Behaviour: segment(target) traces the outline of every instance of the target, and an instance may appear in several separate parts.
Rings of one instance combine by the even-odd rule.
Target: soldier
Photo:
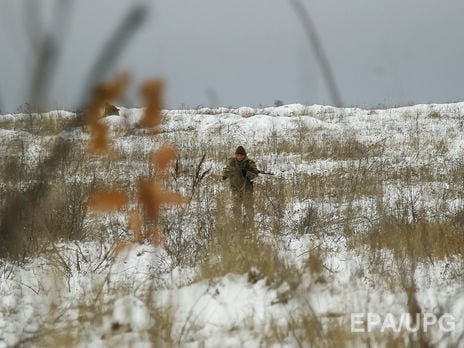
[[[229,158],[226,166],[223,171],[223,180],[229,179],[230,186],[233,198],[233,210],[234,216],[237,221],[242,221],[242,206],[245,210],[245,225],[250,228],[254,228],[254,209],[253,186],[253,180],[259,173],[259,172],[254,161],[248,158],[245,150],[242,146],[238,146],[235,152],[235,157]]]

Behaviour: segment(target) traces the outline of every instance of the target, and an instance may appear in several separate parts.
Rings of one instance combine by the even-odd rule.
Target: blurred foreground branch
[[[34,1],[24,2],[26,18],[25,23],[27,37],[28,36],[32,50],[36,54],[31,82],[29,88],[29,101],[32,109],[40,111],[48,97],[47,94],[51,87],[64,40],[67,25],[65,23],[69,20],[71,0],[62,0],[56,2],[56,6],[54,10],[52,27],[46,33],[42,33],[42,24],[38,18],[40,6]]]
[[[309,13],[303,4],[298,0],[291,0],[290,2],[302,24],[309,42],[313,49],[322,70],[323,75],[328,85],[329,90],[334,106],[339,107],[344,106],[339,92],[337,86],[334,75],[330,66],[329,61],[324,51],[321,43],[317,34],[316,28]]]
[[[100,81],[104,79],[113,66],[119,56],[129,41],[131,37],[141,26],[146,18],[147,12],[146,6],[138,5],[132,8],[116,30],[110,40],[108,40],[90,72],[86,84],[84,85],[83,94],[80,101],[80,105],[85,105],[87,104],[92,93],[92,88]]]
[[[46,157],[39,164],[34,167],[34,178],[26,188],[5,194],[1,201],[0,212],[0,258],[7,258],[18,261],[23,261],[27,256],[27,245],[37,241],[37,226],[33,226],[33,217],[41,212],[44,208],[42,204],[54,185],[61,166],[69,162],[72,148],[69,140],[58,138]],[[42,28],[43,23],[39,20],[38,5],[33,2],[24,2],[26,19],[25,26],[29,42],[32,49],[36,54],[29,86],[31,112],[43,108],[45,102],[56,71],[59,54],[64,42],[63,37],[63,32],[66,28],[66,19],[69,14],[70,0],[58,0],[54,3],[53,22],[47,30]],[[147,6],[138,5],[132,7],[111,38],[107,43],[102,45],[103,49],[94,66],[90,70],[88,81],[82,90],[83,102],[94,93],[94,88],[112,68],[131,37],[143,22],[147,12]],[[83,114],[79,114],[72,122],[63,127],[62,132],[83,125]],[[88,105],[80,104],[81,108]]]

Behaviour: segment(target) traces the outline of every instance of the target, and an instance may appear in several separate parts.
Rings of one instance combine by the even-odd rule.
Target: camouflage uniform
[[[245,156],[243,160],[239,161],[236,157],[229,158],[223,172],[223,180],[229,179],[230,186],[232,194],[234,218],[238,221],[242,221],[242,205],[245,209],[245,222],[248,227],[253,228],[254,226],[254,209],[253,186],[252,180],[258,176],[258,170],[254,161],[246,157],[246,153],[242,146],[239,146],[236,151],[236,155],[241,154]]]

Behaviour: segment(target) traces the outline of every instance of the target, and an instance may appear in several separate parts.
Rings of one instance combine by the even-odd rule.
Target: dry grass
[[[443,223],[422,221],[417,223],[407,224],[390,219],[382,222],[375,228],[370,231],[367,236],[363,236],[359,242],[369,244],[372,250],[384,249],[391,250],[396,257],[403,259],[408,257],[417,262],[445,260],[461,255],[462,251],[462,230],[447,221]]]
[[[201,264],[201,272],[199,275],[200,279],[211,279],[218,278],[230,273],[241,274],[248,274],[248,280],[252,283],[265,278],[269,285],[278,286],[285,281],[294,286],[298,283],[300,275],[298,271],[278,256],[278,251],[272,246],[261,241],[250,231],[238,230],[234,222],[231,221],[216,229],[217,235],[215,241],[213,241],[205,251],[205,258]]]
[[[290,290],[277,299],[283,302],[304,300],[298,296],[303,277],[309,274],[315,279],[327,281],[326,257],[334,250],[322,241],[328,236],[339,236],[350,251],[362,254],[370,263],[367,271],[383,276],[389,288],[404,291],[408,288],[407,277],[396,270],[403,267],[410,275],[418,264],[434,264],[461,257],[464,249],[462,233],[464,207],[450,213],[448,201],[463,198],[463,166],[459,162],[442,169],[430,162],[417,166],[401,165],[401,158],[387,157],[386,143],[365,144],[352,135],[343,140],[321,136],[306,136],[310,130],[302,126],[284,140],[279,138],[260,143],[253,150],[261,168],[272,169],[276,159],[286,153],[288,165],[333,161],[334,165],[325,171],[294,171],[290,176],[259,177],[255,186],[256,231],[244,230],[232,219],[229,191],[220,182],[219,171],[228,153],[229,140],[206,138],[197,141],[195,132],[120,134],[113,138],[100,126],[95,126],[91,148],[96,154],[86,153],[87,144],[81,139],[49,166],[51,183],[37,200],[27,200],[33,191],[17,191],[25,182],[41,178],[37,173],[37,164],[29,163],[26,156],[27,140],[15,140],[7,145],[0,177],[6,188],[1,200],[4,215],[10,202],[17,201],[22,207],[21,234],[2,234],[3,255],[23,260],[36,255],[46,255],[60,266],[62,276],[66,277],[76,260],[60,260],[56,251],[46,246],[58,241],[83,240],[112,241],[114,254],[134,244],[151,243],[164,246],[174,266],[196,267],[199,271],[195,280],[217,279],[229,273],[246,274],[251,284],[264,279],[274,290],[286,282]],[[335,346],[363,344],[408,345],[404,335],[383,337],[359,337],[347,331],[347,324],[339,317],[318,317],[307,303],[287,324],[276,323],[263,336],[263,344],[282,344],[291,336],[298,346]],[[173,312],[153,307],[147,296],[147,304],[159,325],[150,332],[151,340],[174,346],[176,341],[172,336]],[[298,266],[285,259],[282,249],[284,237],[299,238],[314,235],[320,244],[310,247]],[[110,314],[102,302],[101,308],[82,306],[79,322],[83,327],[94,325]],[[70,338],[65,328],[54,327],[53,343],[76,340],[80,331]],[[146,137],[153,146],[128,150],[120,141],[136,142],[137,137]],[[401,155],[417,154],[417,143],[398,144]],[[104,219],[95,211],[125,216],[109,227],[110,219]],[[431,145],[441,155],[446,155],[448,148],[444,139]],[[159,114],[152,110],[146,122],[157,127]],[[386,255],[393,255],[397,268],[393,270]],[[41,134],[55,134],[59,131],[51,126]],[[96,115],[87,127],[101,123]],[[42,142],[43,148],[53,152],[54,147]],[[155,83],[145,93],[161,87]],[[183,199],[177,194],[181,189],[185,195]],[[173,207],[164,203],[183,203]],[[436,185],[445,179],[447,186]],[[424,202],[425,194],[432,203]]]

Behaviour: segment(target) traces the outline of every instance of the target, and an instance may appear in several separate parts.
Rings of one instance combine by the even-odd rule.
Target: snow
[[[198,279],[199,269],[177,266],[164,248],[147,243],[133,246],[111,258],[102,257],[111,246],[90,242],[56,244],[63,264],[45,257],[36,257],[22,266],[0,260],[0,348],[26,343],[45,326],[63,327],[78,333],[76,346],[89,347],[125,346],[150,347],[169,345],[164,337],[153,338],[153,328],[161,325],[153,311],[163,314],[164,323],[171,322],[170,332],[173,346],[192,347],[220,347],[299,346],[297,333],[289,334],[278,343],[265,336],[288,326],[302,315],[317,317],[326,333],[329,328],[323,318],[337,318],[340,325],[350,328],[350,313],[392,313],[399,316],[407,311],[408,299],[405,293],[385,285],[385,277],[398,271],[398,266],[386,251],[383,258],[392,260],[383,277],[369,272],[364,267],[370,260],[346,246],[344,237],[328,230],[323,233],[297,235],[290,233],[304,222],[305,214],[312,209],[332,211],[333,221],[337,221],[337,207],[308,198],[300,200],[293,198],[285,209],[283,220],[287,234],[270,240],[281,247],[281,254],[289,263],[300,267],[307,254],[324,246],[330,251],[323,263],[324,270],[318,274],[306,272],[297,285],[282,282],[277,288],[270,286],[266,278],[250,281],[250,272],[259,274],[260,270],[252,269],[246,274],[230,273],[214,279]],[[461,164],[464,153],[463,129],[464,103],[419,105],[392,109],[365,110],[356,108],[337,108],[319,105],[308,106],[297,104],[263,108],[203,108],[195,110],[163,110],[164,119],[160,129],[160,135],[189,133],[196,135],[195,146],[223,145],[231,152],[236,144],[245,141],[247,149],[288,136],[314,137],[315,141],[323,141],[330,136],[343,142],[355,140],[368,147],[383,143],[384,161],[398,169],[432,164],[436,168]],[[442,310],[456,318],[456,329],[448,334],[433,330],[436,343],[441,346],[456,345],[463,347],[464,321],[464,288],[462,280],[462,260],[456,259],[418,266],[414,274],[418,286],[417,297],[424,311],[439,314]],[[353,164],[334,158],[312,161],[295,154],[282,151],[268,155],[267,166],[275,172],[277,180],[288,179],[300,174],[326,175],[336,167]],[[135,141],[129,131],[137,129],[144,109],[121,108],[120,115],[107,116],[104,121],[115,135],[118,149],[127,155],[136,151],[146,152],[157,143],[154,139]],[[0,136],[3,140],[18,137],[26,139],[24,152],[27,161],[36,162],[41,155],[41,140],[36,138],[27,139],[27,132],[0,129]],[[445,181],[408,187],[409,195],[423,198],[423,207],[433,207],[436,202],[427,200],[428,191],[447,189]],[[414,132],[421,132],[421,142],[431,147],[419,149],[417,154],[396,152],[394,145],[409,143]],[[392,184],[385,187],[384,204],[392,209],[402,188],[395,185],[392,178]],[[46,113],[45,118],[73,118],[74,114],[64,111]],[[92,305],[102,310],[98,320],[83,320],[92,314],[85,309]],[[459,198],[448,201],[450,214],[463,208],[463,203]],[[0,115],[0,122],[18,121],[31,115]],[[367,200],[358,202],[368,218],[375,203]],[[438,138],[448,150],[445,156],[438,155],[439,147],[431,146]],[[77,133],[70,132],[61,135],[67,138],[86,137]],[[185,143],[176,144],[181,148],[191,146],[190,140],[180,137]],[[461,276],[450,275],[449,266],[461,271]],[[205,165],[219,171],[219,164],[210,161]],[[75,260],[78,252],[85,256],[78,266]],[[184,233],[190,233],[188,223]]]

